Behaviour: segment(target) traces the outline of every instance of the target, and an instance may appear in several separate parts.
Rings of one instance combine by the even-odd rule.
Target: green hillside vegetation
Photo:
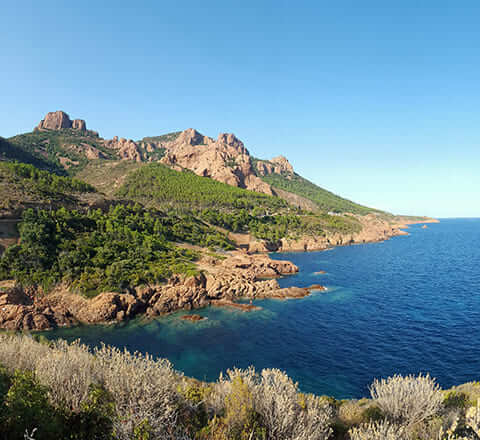
[[[178,172],[158,163],[154,163],[143,167],[132,173],[127,177],[124,184],[117,192],[117,196],[140,201],[150,206],[161,207],[170,206],[176,208],[187,208],[191,210],[213,207],[211,208],[231,210],[244,208],[248,209],[261,208],[265,212],[275,212],[281,209],[289,209],[289,205],[281,199],[264,194],[246,190],[225,184],[209,178],[197,176],[191,171]]]
[[[149,206],[163,209],[169,207],[196,215],[211,224],[222,227],[234,232],[248,232],[261,239],[275,241],[285,237],[296,238],[303,234],[322,235],[327,231],[356,232],[361,228],[354,218],[335,217],[326,214],[318,215],[299,210],[280,198],[235,187],[207,178],[198,176],[189,171],[178,172],[160,164],[150,164],[134,171],[126,179],[124,185],[116,192],[117,196],[141,202]]]
[[[232,243],[222,234],[191,217],[181,217],[167,216],[157,212],[144,210],[140,205],[130,206],[117,205],[106,212],[95,210],[83,212],[62,208],[50,211],[27,209],[19,226],[20,244],[9,246],[0,259],[0,279],[13,279],[24,285],[39,285],[48,290],[61,281],[68,283],[73,289],[89,296],[108,290],[121,291],[147,283],[157,283],[165,280],[175,273],[193,274],[196,269],[193,263],[198,256],[197,252],[178,247],[173,242],[185,242],[212,248],[233,249]]]
[[[142,167],[147,166],[145,163],[139,162],[120,160],[92,160],[81,170],[75,174],[75,177],[92,185],[99,191],[112,198],[116,192],[121,186],[130,173]]]
[[[259,176],[266,182],[274,187],[302,196],[316,203],[321,210],[327,212],[343,213],[346,212],[363,215],[378,211],[355,203],[340,197],[318,186],[296,174],[287,177],[279,174],[273,174],[266,176]]]
[[[68,201],[72,202],[77,195],[95,192],[95,188],[88,184],[76,179],[57,175],[44,170],[40,170],[32,165],[15,162],[0,162],[0,209],[11,210],[26,202],[63,203]]]
[[[103,143],[96,133],[89,131],[83,132],[73,129],[63,129],[59,130],[36,131],[29,133],[21,134],[8,139],[9,143],[20,150],[25,151],[36,157],[42,158],[48,163],[51,170],[57,172],[60,170],[67,168],[69,173],[73,174],[84,167],[89,161],[83,153],[85,146],[81,144],[87,144],[95,148],[107,159],[111,159],[115,158],[115,154],[103,146]]]
[[[16,161],[33,165],[40,169],[44,169],[49,170],[61,175],[66,175],[65,170],[57,163],[53,163],[31,148],[24,147],[18,144],[14,144],[0,136],[0,160],[5,161]]]

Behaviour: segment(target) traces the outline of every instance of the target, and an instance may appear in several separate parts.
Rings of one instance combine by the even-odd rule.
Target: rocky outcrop
[[[79,295],[69,293],[65,287],[61,287],[46,296],[32,289],[26,290],[16,287],[9,288],[6,292],[0,294],[0,328],[12,330],[44,330],[55,327],[76,325],[80,323],[91,324],[121,321],[145,313],[149,316],[157,316],[180,310],[193,310],[221,301],[234,301],[240,297],[255,298],[273,297],[284,298],[291,296],[298,296],[296,292],[280,289],[276,279],[264,280],[261,277],[293,273],[299,269],[290,262],[272,260],[266,255],[250,256],[237,251],[221,263],[217,261],[209,263],[208,272],[189,277],[181,276],[173,276],[166,284],[140,288],[131,293],[104,292],[89,300]]]
[[[84,120],[78,119],[72,121],[67,113],[60,111],[46,113],[47,114],[44,119],[40,121],[36,128],[38,130],[57,130],[71,128],[81,131],[86,131],[86,124]]]
[[[284,156],[280,155],[267,161],[257,161],[257,170],[260,175],[265,176],[272,174],[279,174],[286,175],[287,178],[294,174],[294,170],[292,166],[289,162]]]
[[[164,148],[166,153],[161,162],[175,169],[189,169],[199,176],[208,177],[230,185],[248,189],[273,195],[272,187],[256,176],[252,166],[250,154],[242,142],[234,135],[230,133],[221,133],[216,140],[203,135],[192,128],[184,131],[172,141],[155,144],[155,148]]]
[[[86,131],[86,123],[85,121],[80,119],[77,119],[72,122],[72,128],[78,130],[82,131]]]
[[[124,138],[118,138],[116,135],[113,139],[104,141],[104,146],[110,149],[115,150],[120,159],[126,160],[130,160],[140,162],[144,159],[140,148],[138,144],[132,140],[128,140]]]

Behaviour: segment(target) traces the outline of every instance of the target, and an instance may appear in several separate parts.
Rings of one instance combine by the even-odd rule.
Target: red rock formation
[[[128,160],[132,160],[140,163],[143,159],[142,153],[138,145],[132,140],[128,140],[124,138],[119,138],[116,136],[111,140],[105,140],[104,143],[105,147],[115,150],[121,159]]]
[[[76,129],[82,131],[86,131],[86,125],[85,120],[77,119],[72,122],[68,114],[62,111],[48,112],[43,120],[41,120],[36,129],[41,130],[58,130],[67,128],[71,128]]]
[[[256,176],[252,167],[249,153],[242,142],[233,134],[221,133],[216,141],[199,133],[193,129],[184,130],[174,141],[158,144],[156,148],[161,147],[166,149],[166,153],[161,162],[176,169],[185,168],[191,170],[200,176],[209,177],[227,184],[272,195],[273,191],[269,185]]]
[[[293,175],[294,171],[293,167],[285,157],[280,155],[274,158],[269,161],[257,161],[257,169],[259,173],[264,176],[269,175],[274,173],[278,174],[289,175]]]

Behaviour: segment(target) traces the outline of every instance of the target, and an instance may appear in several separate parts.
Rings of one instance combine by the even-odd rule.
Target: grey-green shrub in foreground
[[[404,377],[396,375],[387,379],[375,380],[370,388],[371,395],[385,415],[393,421],[408,428],[425,420],[437,414],[443,406],[443,397],[439,387],[429,375],[423,376],[421,374],[417,377],[411,375]]]
[[[352,428],[349,432],[351,440],[406,440],[407,436],[404,428],[403,427],[392,424],[386,420],[379,422],[374,422],[362,425],[359,427]]]

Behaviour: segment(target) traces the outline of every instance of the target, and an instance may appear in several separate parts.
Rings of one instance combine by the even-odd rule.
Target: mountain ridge
[[[305,209],[338,212],[347,212],[363,214],[381,211],[356,204],[321,188],[296,173],[286,157],[279,155],[270,159],[259,159],[253,156],[238,137],[232,133],[220,133],[216,139],[205,135],[193,128],[156,136],[148,136],[136,141],[116,136],[111,139],[103,139],[96,131],[88,130],[86,122],[80,119],[71,120],[66,112],[60,110],[47,113],[32,132],[13,136],[5,141],[17,147],[21,147],[39,161],[50,162],[51,170],[57,173],[64,171],[74,176],[94,160],[123,160],[141,163],[158,161],[177,171],[189,170],[200,176],[207,177],[234,186],[279,197],[295,206]]]

